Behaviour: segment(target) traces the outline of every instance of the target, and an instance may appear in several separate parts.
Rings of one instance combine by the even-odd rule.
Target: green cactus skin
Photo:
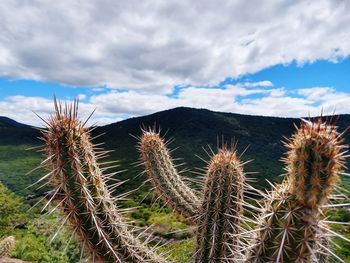
[[[139,149],[141,157],[141,160],[149,177],[149,180],[165,203],[170,207],[175,209],[179,213],[190,223],[195,223],[198,216],[199,199],[191,188],[184,182],[174,166],[169,152],[163,139],[158,135],[160,134],[150,131],[144,131],[139,143]]]
[[[323,221],[322,206],[326,204],[334,187],[339,180],[339,175],[344,166],[345,158],[343,140],[332,125],[324,124],[319,120],[314,123],[305,121],[289,141],[287,145],[289,150],[285,159],[287,175],[283,183],[274,187],[273,191],[267,195],[263,211],[258,223],[253,242],[246,256],[245,262],[281,262],[285,263],[304,262],[321,262],[325,257],[323,253],[331,252],[325,245],[327,244],[325,235],[327,227]]]
[[[9,255],[14,248],[15,246],[15,238],[13,236],[9,236],[4,239],[0,241],[0,258],[2,258]]]
[[[74,231],[82,242],[84,247],[91,253],[93,262],[148,262],[157,263],[166,261],[132,235],[123,219],[114,202],[116,201],[111,195],[105,183],[105,179],[97,163],[93,145],[91,144],[89,131],[77,118],[77,102],[72,106],[66,106],[63,111],[60,104],[55,101],[56,112],[47,123],[47,129],[43,130],[42,137],[46,144],[46,164],[50,171],[48,175],[49,181],[55,188],[56,195],[52,198],[56,200],[66,215],[66,219],[73,227]]]
[[[225,147],[212,157],[208,165],[207,173],[204,188],[198,223],[197,240],[197,249],[195,257],[195,262],[201,263],[237,262],[236,260],[238,255],[233,254],[238,251],[239,240],[238,239],[240,230],[239,228],[243,212],[243,194],[245,181],[245,177],[242,165],[237,157],[235,149],[229,150]]]

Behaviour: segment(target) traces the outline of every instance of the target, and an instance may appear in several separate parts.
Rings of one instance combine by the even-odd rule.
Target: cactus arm
[[[246,256],[246,262],[319,262],[324,256],[319,251],[326,243],[325,230],[322,221],[324,216],[322,212],[322,205],[326,204],[334,187],[339,180],[339,174],[344,166],[343,139],[335,132],[335,126],[324,124],[319,120],[315,123],[304,122],[287,144],[289,150],[285,160],[287,173],[284,182],[274,188],[265,201],[264,211],[259,220],[256,233],[252,244]]]
[[[191,188],[184,182],[174,166],[169,152],[163,139],[157,133],[151,132],[144,132],[139,143],[139,149],[142,162],[149,177],[150,182],[155,188],[160,197],[172,208],[173,208],[187,219],[189,222],[194,223],[198,215],[199,199]]]
[[[196,262],[208,262],[212,263],[221,262],[234,262],[238,255],[234,255],[234,251],[238,251],[237,247],[239,242],[238,237],[239,229],[243,211],[243,193],[245,177],[241,164],[236,155],[235,151],[225,149],[221,149],[217,154],[212,157],[208,165],[206,178],[198,222],[197,241]]]
[[[105,262],[148,262],[157,263],[166,261],[136,238],[129,232],[128,227],[115,204],[109,192],[103,176],[96,160],[96,155],[90,140],[90,135],[77,118],[77,104],[72,107],[68,107],[63,111],[56,101],[56,115],[49,120],[47,129],[43,131],[43,138],[46,143],[47,165],[51,172],[49,181],[57,189],[55,198],[59,203],[67,218],[81,241],[92,255],[94,261],[99,260]]]

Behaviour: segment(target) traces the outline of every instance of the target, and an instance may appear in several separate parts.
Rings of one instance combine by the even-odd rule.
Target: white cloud
[[[78,94],[77,98],[81,101],[82,100],[86,99],[87,95],[86,97],[86,94]]]
[[[182,0],[170,1],[102,0],[98,1],[88,0],[84,1],[68,0],[56,1],[54,5],[49,1],[37,1],[3,0],[0,6],[0,75],[6,78],[43,80],[71,85],[96,87],[106,85],[114,88],[139,90],[162,94],[169,93],[175,84],[190,83],[194,85],[212,85],[230,76],[235,77],[247,73],[251,73],[279,63],[289,63],[294,60],[301,64],[321,59],[335,61],[350,54],[350,26],[350,1],[345,0],[293,1],[257,1],[201,1],[197,3]]]
[[[300,89],[296,92],[300,95],[306,96],[308,98],[312,100],[320,100],[329,94],[333,94],[337,92],[335,90],[334,88],[326,87],[314,87],[312,88],[308,88]]]
[[[45,119],[52,113],[54,108],[53,101],[45,98],[37,97],[15,96],[11,96],[0,101],[0,110],[1,116],[5,116],[13,119],[19,122],[31,125],[38,126],[43,126],[44,122],[40,118],[35,115],[36,114]],[[90,126],[96,122],[100,125],[102,125],[114,122],[120,121],[122,118],[116,114],[105,112],[97,108],[96,112],[93,117],[88,123]],[[85,103],[79,102],[79,115],[82,120],[88,118],[91,113],[97,107],[90,103]],[[68,102],[69,101],[64,101],[61,103]]]
[[[282,97],[286,95],[286,90],[283,88],[274,88],[276,89],[271,89],[270,92],[270,96],[273,97]]]
[[[271,81],[265,80],[266,81],[252,82],[248,82],[244,83],[244,86],[249,87],[269,87],[273,86],[273,83]]]
[[[248,88],[241,84],[234,85],[229,85],[219,88],[202,88],[190,87],[181,89],[176,97],[170,97],[166,95],[161,95],[145,93],[134,91],[120,92],[112,91],[107,93],[86,98],[83,103],[80,103],[80,114],[84,120],[96,107],[97,111],[89,123],[97,123],[101,125],[115,122],[128,117],[145,115],[163,110],[181,106],[200,108],[206,108],[215,111],[229,112],[254,115],[289,117],[304,117],[309,115],[314,116],[319,115],[323,109],[323,114],[331,114],[335,111],[338,114],[350,113],[350,93],[342,92],[337,92],[334,88],[328,87],[316,87],[300,89],[293,92],[287,91],[283,88]],[[21,122],[37,125],[42,124],[40,120],[34,117],[31,111],[34,111],[45,117],[53,111],[53,105],[51,100],[38,97],[12,96],[0,102],[0,109],[1,115],[7,116]]]
[[[334,89],[326,87],[322,88],[319,87],[306,89],[300,89],[296,93],[288,92],[283,88],[270,88],[266,89],[248,88],[238,85],[235,86],[229,85],[224,88],[201,88],[191,87],[181,90],[176,98],[171,98],[167,96],[163,95],[141,94],[136,92],[114,93],[99,95],[92,97],[91,102],[101,106],[103,111],[117,113],[125,113],[133,115],[143,115],[178,106],[183,106],[199,108],[205,108],[216,111],[231,112],[244,114],[270,116],[291,117],[300,117],[309,115],[320,115],[322,108],[325,113],[332,114],[335,108],[337,113],[350,113],[350,107],[346,103],[350,98],[350,94],[337,92]],[[256,95],[253,97],[249,96]]]
[[[119,93],[115,92],[92,97],[91,103],[101,105],[103,111],[118,114],[124,113],[134,116],[147,114],[179,106],[183,106],[199,108],[206,108],[215,111],[231,112],[244,114],[270,116],[291,117],[301,117],[309,115],[315,116],[320,114],[322,110],[326,114],[331,114],[335,111],[339,114],[343,114],[350,113],[350,93],[338,92],[334,89],[330,87],[316,87],[304,89],[300,89],[295,92],[289,92],[282,88],[248,88],[240,84],[235,86],[229,85],[223,88],[202,88],[190,87],[181,90],[175,99],[164,95],[143,94],[132,91],[132,92]]]
[[[334,111],[338,113],[350,113],[350,93],[342,92],[337,92],[336,89],[329,87],[314,87],[316,88],[303,89],[299,89],[298,93],[304,95],[306,98],[306,100],[312,101],[318,108],[322,108],[324,112],[330,113]]]
[[[101,109],[106,112],[112,112],[118,114],[126,113],[134,116],[137,115],[142,115],[159,111],[180,106],[213,109],[211,110],[231,111],[236,109],[237,104],[235,101],[236,98],[255,94],[266,94],[270,92],[269,90],[261,89],[248,89],[239,84],[235,86],[229,85],[223,88],[207,88],[189,87],[181,89],[177,97],[170,97],[166,95],[162,95],[136,92],[137,91],[119,92],[112,92],[101,95],[91,96],[91,104],[100,105]]]
[[[169,108],[176,107],[177,104],[175,100],[168,97],[164,95],[146,94],[139,93],[135,91],[130,91],[126,92],[112,92],[100,95],[93,96],[91,99],[91,103],[100,107],[103,111],[116,113],[117,114],[128,114],[134,116],[141,115],[154,112],[163,110]]]

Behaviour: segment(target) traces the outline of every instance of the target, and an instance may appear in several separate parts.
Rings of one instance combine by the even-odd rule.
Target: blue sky
[[[0,9],[0,28],[2,33],[0,37],[0,115],[7,116],[28,124],[40,125],[40,121],[33,115],[32,110],[44,116],[52,112],[52,99],[54,95],[66,102],[79,96],[81,103],[81,116],[87,116],[96,107],[96,113],[91,121],[102,125],[130,117],[143,115],[179,106],[184,106],[239,113],[270,116],[293,117],[319,114],[322,108],[325,113],[350,113],[350,27],[350,1],[321,0],[316,2],[301,1],[222,1],[220,6],[204,1],[194,6],[191,1],[176,1],[141,3],[134,1],[120,1],[116,4],[109,1],[102,1],[98,4],[94,1],[61,1],[54,8],[47,3],[13,1],[5,0]]]
[[[275,86],[284,87],[289,90],[294,90],[302,88],[319,87],[333,87],[339,91],[350,91],[350,58],[347,57],[334,63],[326,60],[322,60],[298,66],[296,63],[292,63],[286,66],[280,64],[248,76],[243,77],[252,80],[250,81],[256,82],[265,79],[270,80]]]

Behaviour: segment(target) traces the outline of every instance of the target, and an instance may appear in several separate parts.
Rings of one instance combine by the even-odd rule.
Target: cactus
[[[4,239],[0,241],[0,259],[4,257],[9,255],[14,248],[15,246],[15,238],[13,236],[9,236]]]
[[[243,208],[242,202],[245,177],[242,166],[237,156],[234,148],[228,151],[227,147],[223,147],[217,154],[213,156],[208,164],[206,179],[203,194],[198,222],[197,239],[197,249],[195,257],[197,262],[206,262],[210,263],[221,262],[236,262],[237,255],[233,255],[233,251],[236,251],[239,244],[238,235],[240,231],[240,222],[242,218]]]
[[[82,123],[77,118],[77,102],[63,110],[60,104],[55,101],[56,112],[47,123],[47,129],[42,131],[43,139],[46,144],[46,153],[47,157],[44,162],[50,171],[45,177],[55,187],[54,194],[50,200],[56,200],[66,215],[65,221],[69,221],[84,246],[92,255],[93,261],[114,262],[167,262],[164,258],[157,254],[132,235],[114,202],[117,201],[111,196],[105,181],[106,177],[102,173],[97,163],[93,145],[91,144],[89,130],[84,128]]]
[[[328,229],[322,206],[326,205],[344,167],[345,158],[342,134],[338,134],[333,125],[325,124],[320,119],[313,123],[304,120],[301,126],[287,143],[288,151],[285,161],[286,167],[286,174],[283,182],[273,187],[272,191],[263,194],[265,198],[257,209],[261,212],[254,231],[246,230],[240,224],[246,219],[243,215],[243,208],[246,204],[243,198],[243,191],[246,187],[243,166],[236,154],[236,149],[224,147],[208,161],[204,186],[201,198],[185,183],[175,168],[164,140],[155,131],[144,131],[139,144],[141,159],[151,182],[163,200],[190,221],[197,225],[197,247],[194,262],[203,263],[230,262],[281,262],[285,263],[298,262],[326,262],[330,254],[340,261],[342,260],[328,248],[330,241],[328,232],[345,240],[349,240]],[[47,179],[55,188],[50,199],[57,203],[67,215],[63,222],[69,221],[76,233],[95,260],[106,262],[144,262],[161,263],[167,260],[133,236],[115,203],[119,199],[112,197],[110,191],[114,186],[108,187],[106,183],[107,176],[103,174],[96,160],[104,154],[95,152],[95,148],[91,143],[90,133],[77,118],[77,103],[63,110],[59,103],[55,102],[56,113],[47,123],[47,129],[42,131],[45,143],[47,157],[43,163],[50,171],[41,181]],[[243,244],[241,237],[254,233],[249,245]],[[247,250],[242,260],[242,250]],[[254,208],[249,203],[247,207]],[[250,217],[249,222],[254,222]]]
[[[173,208],[182,215],[190,222],[195,222],[198,216],[199,200],[195,193],[186,184],[181,178],[173,164],[170,154],[163,139],[159,135],[158,133],[151,131],[144,131],[143,135],[140,139],[139,145],[139,149],[141,156],[141,160],[144,165],[150,181],[163,200],[172,208]]]
[[[334,125],[323,124],[320,118],[315,124],[304,120],[300,127],[287,144],[289,150],[285,159],[287,173],[283,183],[274,187],[273,191],[267,195],[263,212],[259,220],[254,240],[246,256],[246,262],[320,262],[324,253],[333,253],[325,246],[327,227],[322,220],[324,216],[321,207],[326,204],[334,187],[339,180],[339,175],[344,165],[345,158],[343,140],[340,135],[336,133]],[[338,259],[336,255],[332,254]]]

